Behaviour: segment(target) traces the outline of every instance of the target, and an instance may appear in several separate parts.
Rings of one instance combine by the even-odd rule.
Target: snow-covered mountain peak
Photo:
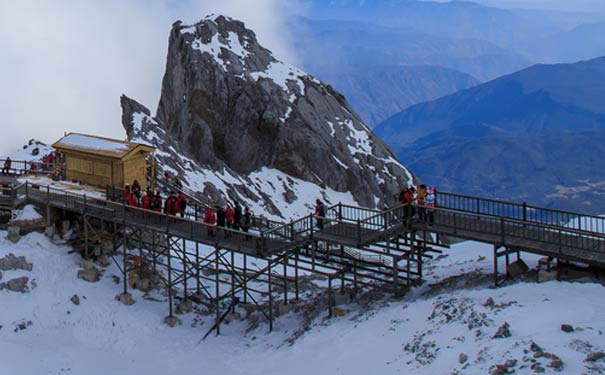
[[[188,170],[205,171],[189,177],[193,182],[203,173],[205,182],[197,186],[204,194],[263,203],[270,213],[282,215],[296,205],[296,212],[308,211],[307,204],[320,196],[333,203],[335,195],[344,201],[371,207],[388,203],[402,185],[409,184],[413,178],[410,172],[398,162],[391,151],[368,128],[349,106],[341,94],[299,69],[276,59],[269,50],[259,44],[253,31],[246,28],[242,22],[222,16],[211,16],[193,25],[185,26],[176,21],[170,34],[168,57],[158,109],[154,118],[144,106],[129,98],[122,97],[123,123],[130,138],[156,145],[168,168],[184,175]],[[220,183],[211,182],[209,175],[221,174]],[[313,196],[307,197],[308,191],[313,191]],[[195,183],[184,181],[192,187]]]

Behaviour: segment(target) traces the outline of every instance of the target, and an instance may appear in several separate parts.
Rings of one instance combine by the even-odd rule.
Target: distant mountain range
[[[432,66],[383,66],[320,65],[307,67],[309,71],[322,80],[331,84],[335,89],[344,94],[349,103],[371,128],[391,116],[414,104],[431,100],[477,85],[479,81],[470,75],[451,69]]]
[[[599,56],[605,55],[605,22],[580,25],[568,31],[556,33],[552,35],[523,43],[520,48],[526,55],[530,56],[537,61],[546,62],[571,62],[593,58]]]
[[[506,48],[515,46],[529,39],[538,39],[559,32],[567,31],[578,25],[603,21],[604,14],[584,12],[563,12],[540,10],[512,9],[503,9],[477,4],[471,1],[458,1],[378,0],[342,0],[336,1],[308,0],[309,14],[311,18],[322,19],[361,20],[381,25],[399,28],[408,28],[429,34],[451,38],[469,38],[485,40]]]
[[[605,203],[601,197],[605,192],[605,162],[603,158],[605,135],[605,57],[571,64],[538,65],[475,87],[429,102],[413,106],[390,118],[376,127],[375,131],[420,178],[443,189],[507,199],[526,200],[550,206],[605,213]]]
[[[402,65],[426,65],[446,67],[466,73],[482,81],[495,78],[531,65],[531,61],[519,54],[504,49],[484,40],[443,36],[437,36],[410,28],[393,28],[370,23],[355,21],[329,20],[322,21],[299,17],[290,21],[291,32],[296,36],[293,41],[295,50],[300,51],[303,66],[309,70],[308,66],[321,65],[355,65],[359,66]]]

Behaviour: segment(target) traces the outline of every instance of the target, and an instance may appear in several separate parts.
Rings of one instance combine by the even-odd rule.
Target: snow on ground
[[[427,265],[427,282],[401,299],[383,298],[367,311],[355,303],[340,307],[350,311],[346,316],[323,321],[326,311],[316,319],[313,328],[289,345],[285,340],[301,325],[294,312],[276,319],[274,333],[268,333],[266,323],[246,334],[247,322],[240,321],[222,325],[222,335],[199,340],[212,323],[213,316],[180,315],[183,324],[172,329],[161,323],[168,311],[165,299],[159,292],[152,296],[159,302],[142,298],[141,292],[134,291],[135,305],[125,306],[113,300],[122,289],[112,281],[112,275],[120,275],[115,265],[108,267],[97,284],[75,279],[80,256],[68,253],[69,247],[55,245],[40,233],[28,234],[15,245],[4,239],[6,232],[0,230],[0,258],[10,252],[24,256],[34,265],[32,271],[3,271],[2,282],[21,275],[30,277],[30,292],[25,294],[0,290],[0,369],[2,373],[37,374],[165,374],[169,373],[290,374],[328,373],[333,374],[482,374],[491,373],[494,365],[516,360],[513,368],[516,374],[533,374],[532,359],[544,367],[545,373],[576,374],[599,374],[605,371],[602,358],[594,362],[584,361],[588,353],[605,349],[605,294],[600,284],[563,282],[517,283],[496,289],[489,289],[492,247],[469,242],[455,245],[443,256]],[[503,322],[510,323],[510,337],[491,339]],[[560,373],[549,367],[555,355],[564,363]],[[562,332],[560,325],[571,324],[576,330],[570,333]],[[69,300],[75,293],[81,298],[77,307]],[[524,257],[531,267],[536,257]],[[491,296],[495,304],[483,306]],[[543,350],[539,356],[532,342]],[[460,363],[461,353],[468,357],[464,363]]]
[[[18,180],[21,184],[27,182],[31,184],[44,187],[49,186],[56,189],[77,194],[84,194],[88,197],[94,198],[105,199],[105,191],[102,189],[88,185],[83,185],[78,183],[67,181],[55,181],[48,177],[32,175],[19,176]]]
[[[32,221],[42,219],[42,216],[38,213],[33,205],[28,204],[21,209],[13,211],[13,221]]]

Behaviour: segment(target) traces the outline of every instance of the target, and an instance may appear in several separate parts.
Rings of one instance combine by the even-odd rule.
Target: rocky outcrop
[[[211,16],[193,25],[183,25],[180,21],[173,24],[169,40],[168,57],[157,114],[153,119],[148,109],[130,98],[122,97],[123,123],[130,139],[152,143],[159,149],[158,156],[170,169],[189,177],[194,170],[220,171],[228,191],[211,181],[204,185],[205,193],[246,200],[263,200],[269,212],[280,213],[280,207],[270,202],[272,197],[250,177],[266,169],[281,173],[282,192],[288,203],[296,201],[294,180],[301,180],[338,192],[349,192],[357,203],[370,207],[385,203],[404,185],[411,182],[412,176],[395,158],[392,152],[374,135],[351,109],[344,98],[330,87],[298,69],[275,59],[270,51],[259,45],[253,31],[246,29],[244,23],[221,16]]]

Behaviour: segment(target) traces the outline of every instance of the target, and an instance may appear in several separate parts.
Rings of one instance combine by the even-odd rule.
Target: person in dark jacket
[[[242,209],[238,201],[235,201],[234,210],[234,218],[233,229],[238,230],[240,229],[242,218]]]
[[[10,171],[12,162],[10,157],[7,157],[7,158],[4,163],[4,165],[2,171],[3,174],[10,174]]]
[[[227,232],[225,228],[226,226],[226,214],[225,209],[219,206],[215,206],[216,212],[216,223],[218,228],[222,228],[226,236]]]
[[[323,203],[320,199],[316,199],[316,205],[314,214],[317,218],[317,226],[321,231],[324,227],[325,207]]]
[[[248,231],[251,225],[251,215],[247,206],[246,208],[245,206],[242,219],[242,224],[241,229],[246,233],[248,233]],[[244,239],[245,241],[249,240],[249,236],[247,234]]]
[[[186,210],[187,203],[187,199],[183,192],[179,192],[177,200],[178,202],[178,211],[181,217],[184,217],[184,214]]]

